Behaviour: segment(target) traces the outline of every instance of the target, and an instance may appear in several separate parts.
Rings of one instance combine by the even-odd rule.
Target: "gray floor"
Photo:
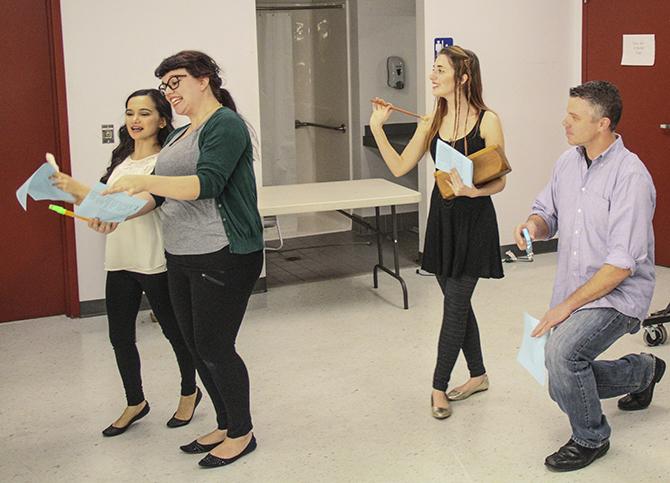
[[[548,304],[556,255],[538,255],[536,263],[507,265],[505,280],[480,282],[473,301],[479,318],[491,390],[454,405],[454,416],[441,422],[430,417],[429,398],[441,308],[440,290],[432,278],[417,276],[411,268],[404,271],[410,292],[410,310],[402,310],[398,282],[382,275],[379,290],[372,289],[369,275],[274,287],[264,294],[254,295],[237,345],[250,370],[257,452],[227,468],[199,470],[196,457],[180,453],[178,446],[213,428],[214,414],[206,397],[189,426],[169,430],[164,424],[174,411],[179,391],[175,361],[158,327],[143,313],[137,328],[146,392],[153,411],[121,437],[104,439],[99,432],[117,417],[125,403],[103,317],[76,320],[54,317],[0,325],[0,364],[2,368],[0,481],[124,481],[383,482],[396,481],[513,482],[524,481],[645,482],[670,480],[670,378],[659,384],[652,407],[639,413],[621,413],[612,399],[602,403],[613,430],[610,453],[585,470],[567,475],[548,473],[542,459],[569,438],[568,422],[546,393],[516,362],[524,310],[540,317]],[[604,355],[611,357],[645,350],[670,360],[670,345],[648,349],[638,334],[623,338]],[[666,306],[670,292],[670,269],[659,268],[654,309]],[[466,378],[466,367],[460,359],[453,378],[456,383]]]
[[[285,240],[283,248],[279,251],[268,251],[266,259],[266,274],[268,286],[275,287],[299,283],[342,278],[371,272],[373,266],[378,263],[378,253],[375,235],[365,235],[349,231],[323,235],[302,237]],[[418,256],[419,239],[417,234],[407,231],[401,231],[398,235],[399,267],[415,267]],[[390,269],[394,268],[394,256],[391,242],[384,240],[382,244],[384,265]],[[269,241],[270,246],[277,243]]]

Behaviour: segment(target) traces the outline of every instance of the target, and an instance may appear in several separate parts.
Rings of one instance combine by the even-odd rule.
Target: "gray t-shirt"
[[[216,199],[206,199],[190,201],[177,200],[166,198],[159,211],[163,227],[165,251],[173,255],[188,255],[212,253],[218,251],[228,245],[228,240],[225,233],[218,204]],[[205,123],[185,137],[179,135],[161,150],[155,168],[155,174],[161,176],[188,176],[196,174],[196,168],[200,153],[198,145],[199,135]]]

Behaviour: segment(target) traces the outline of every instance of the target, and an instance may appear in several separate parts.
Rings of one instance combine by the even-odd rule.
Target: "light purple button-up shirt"
[[[551,180],[534,202],[532,212],[547,222],[550,237],[559,232],[557,273],[550,307],[558,305],[585,283],[605,264],[631,270],[632,274],[608,294],[583,306],[582,308],[613,308],[626,315],[643,320],[649,308],[655,283],[653,218],[656,194],[651,176],[638,156],[626,149],[619,135],[615,141],[587,167],[583,147],[571,148],[559,158],[554,168]]]

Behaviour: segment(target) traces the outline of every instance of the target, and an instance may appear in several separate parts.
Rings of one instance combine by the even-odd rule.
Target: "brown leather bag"
[[[503,150],[499,145],[492,145],[467,156],[473,163],[473,184],[478,187],[503,176],[511,172],[511,168]],[[439,191],[444,199],[451,199],[455,197],[454,193],[448,183],[450,176],[447,172],[436,170],[434,174]]]

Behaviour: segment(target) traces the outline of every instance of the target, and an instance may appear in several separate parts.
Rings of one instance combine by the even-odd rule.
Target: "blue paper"
[[[471,160],[452,147],[447,143],[438,138],[436,150],[436,158],[435,162],[437,169],[446,172],[448,172],[455,168],[466,186],[473,187],[473,164]]]
[[[517,356],[517,360],[537,381],[541,385],[545,385],[546,380],[545,363],[545,346],[549,336],[549,332],[539,338],[530,336],[530,334],[540,321],[534,318],[527,313],[524,313],[524,332],[521,347]]]
[[[102,183],[97,183],[91,190],[79,206],[75,206],[75,213],[83,217],[96,218],[105,222],[122,222],[129,216],[137,212],[146,204],[146,200],[139,199],[131,196],[125,193],[117,193],[106,195],[100,193],[108,187]]]
[[[17,199],[24,210],[27,210],[27,196],[29,195],[35,200],[42,200],[63,201],[71,203],[75,201],[74,197],[70,194],[63,191],[53,185],[53,180],[49,179],[56,171],[54,167],[50,164],[45,162],[36,170],[16,192]]]

